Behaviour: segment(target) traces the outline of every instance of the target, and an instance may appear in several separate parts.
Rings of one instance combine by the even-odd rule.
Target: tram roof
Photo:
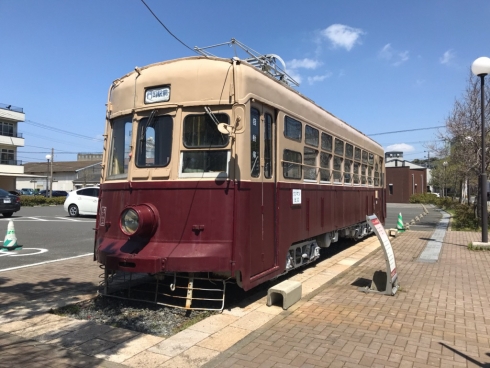
[[[192,56],[158,62],[141,67],[135,67],[135,69],[113,82],[113,86],[117,85],[126,79],[136,75],[140,75],[144,71],[154,69],[158,75],[157,69],[172,64],[205,61],[218,61],[230,65],[234,60],[238,60],[240,64],[246,66],[250,72],[243,73],[252,80],[250,82],[270,80],[265,83],[264,94],[271,94],[270,89],[278,90],[282,88],[288,91],[301,99],[308,104],[312,104],[323,113],[333,118],[340,127],[346,128],[356,135],[358,139],[363,139],[369,141],[377,147],[376,151],[383,150],[380,144],[356,128],[342,120],[290,86],[272,77],[272,76],[243,60],[210,56]],[[188,74],[190,68],[184,68],[183,71]],[[218,65],[215,63],[209,65],[210,70],[213,68],[210,65]],[[218,70],[224,69],[219,66]]]

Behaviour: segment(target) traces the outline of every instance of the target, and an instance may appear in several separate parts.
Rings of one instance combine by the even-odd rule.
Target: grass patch
[[[214,314],[217,312],[205,311],[200,314],[190,318],[186,320],[182,323],[175,327],[173,331],[173,335],[184,330],[201,321]]]

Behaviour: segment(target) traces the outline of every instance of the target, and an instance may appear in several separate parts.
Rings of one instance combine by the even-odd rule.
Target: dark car
[[[65,191],[53,190],[52,195],[52,197],[65,197],[69,194]],[[44,197],[49,197],[50,195],[49,191],[43,190],[42,190],[36,195],[46,196]]]
[[[55,197],[66,197],[68,194],[68,192],[64,191],[56,190],[55,192],[54,190],[52,196]]]
[[[20,201],[20,197],[9,193],[8,191],[1,189],[0,190],[0,212],[3,216],[4,217],[10,217],[14,214],[12,213],[19,211],[21,206]]]
[[[19,191],[15,190],[12,190],[8,191],[9,193],[17,196],[21,196],[23,194]]]

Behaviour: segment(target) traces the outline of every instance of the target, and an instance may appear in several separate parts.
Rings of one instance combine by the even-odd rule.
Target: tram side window
[[[355,149],[355,153],[354,158],[356,161],[361,161],[361,149],[356,147]]]
[[[380,157],[379,159],[380,171],[381,171],[380,176],[380,186],[383,187],[384,187],[384,181],[383,164],[383,158]]]
[[[297,141],[301,142],[302,140],[302,123],[288,116],[285,116],[284,135],[288,138]]]
[[[272,141],[273,133],[273,122],[271,114],[265,114],[264,138],[264,176],[268,179],[272,178],[273,172],[273,139]]]
[[[338,156],[334,156],[333,169],[333,178],[335,183],[341,183],[342,181],[342,168],[343,158]]]
[[[172,144],[173,120],[171,116],[165,115],[163,116],[154,117],[150,122],[148,118],[141,119],[138,125],[138,132],[136,148],[136,167],[165,167],[170,163]]]
[[[361,167],[361,184],[363,184],[363,185],[367,184],[366,171],[367,173],[367,165],[362,164]]]
[[[368,161],[367,162],[368,158],[367,160],[368,156],[368,153],[366,151],[362,151],[362,163],[366,164]]]
[[[374,184],[375,186],[379,186],[380,178],[379,170],[379,166],[377,162],[376,161],[374,168]]]
[[[354,162],[353,167],[353,183],[356,184],[360,184],[360,174],[359,176],[360,163],[356,162]]]
[[[256,109],[252,109],[251,112],[251,163],[251,177],[259,177],[260,173],[260,112]]]
[[[321,146],[322,150],[329,151],[327,152],[332,152],[333,144],[333,139],[331,135],[324,133],[322,133],[321,138]]]
[[[344,155],[344,141],[341,140],[336,138],[335,141],[335,152],[333,152],[337,155],[342,156]]]
[[[199,115],[187,115],[184,120],[183,129],[183,142],[185,147],[190,149],[182,152],[182,173],[227,172],[228,150],[210,150],[210,148],[227,147],[229,140],[229,136],[223,134],[218,131],[216,124],[208,114],[201,114]],[[213,114],[219,122],[229,124],[229,119],[228,115],[220,113]]]
[[[370,166],[368,168],[368,185],[373,185],[373,168],[374,167]]]
[[[318,147],[319,143],[319,131],[316,129],[306,124],[305,129],[305,143],[312,146],[317,147]]]
[[[316,174],[316,158],[318,154],[318,150],[312,149],[308,147],[304,147],[304,164],[303,171],[304,179],[311,180],[316,180],[317,175]]]
[[[125,116],[123,117],[117,118],[111,121],[112,136],[108,167],[108,172],[107,179],[122,179],[127,178],[128,171],[129,157],[131,143],[132,121],[132,116]]]
[[[352,159],[353,158],[354,150],[353,145],[347,143],[345,147],[345,157],[348,158]]]
[[[351,183],[352,176],[351,174],[352,160],[350,160],[346,159],[344,163],[344,183]]]
[[[331,177],[330,168],[330,163],[332,155],[324,152],[321,152],[320,157],[320,168],[321,166],[320,173],[320,179],[321,181],[330,182],[330,175]]]
[[[284,178],[293,179],[301,179],[301,167],[302,159],[301,154],[302,153],[286,149],[285,149],[283,153],[283,174]]]

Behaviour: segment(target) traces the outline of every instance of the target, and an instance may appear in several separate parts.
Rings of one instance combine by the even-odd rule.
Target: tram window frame
[[[373,153],[368,153],[368,163],[369,165],[373,165],[374,163],[374,157],[375,157]]]
[[[343,158],[344,154],[345,142],[342,140],[338,138],[335,138],[335,141],[334,154],[338,156],[342,156]]]
[[[296,151],[288,149],[283,149],[283,160],[282,164],[283,168],[283,177],[286,179],[290,179],[301,180],[302,176],[302,156],[301,152]],[[288,176],[287,174],[291,173],[294,175]]]
[[[167,167],[170,163],[172,154],[173,132],[173,127],[174,123],[173,118],[169,115],[160,115],[155,117],[148,123],[149,116],[139,120],[137,126],[137,132],[135,165],[139,168],[158,167]],[[153,149],[149,149],[150,145],[151,140],[153,140]]]
[[[293,118],[286,115],[284,119],[284,136],[289,139],[300,142],[302,141],[302,128],[303,124],[299,121]]]
[[[367,175],[366,177],[367,171],[367,165],[363,164],[361,164],[361,185],[367,185]]]
[[[336,155],[334,155],[333,160],[333,180],[334,184],[342,184],[343,182],[343,166],[344,158],[340,156]]]
[[[188,114],[183,118],[182,135],[183,143],[184,147],[191,149],[214,148],[223,148],[228,146],[230,141],[229,135],[223,134],[219,132],[215,123],[208,114]],[[214,113],[214,115],[220,123],[229,124],[230,119],[228,114],[224,113]],[[206,134],[210,134],[211,139],[208,139],[208,136],[204,136],[203,140],[207,140],[205,144],[191,144],[197,136],[199,142],[201,140],[200,135],[203,131]],[[192,118],[204,118],[203,124],[204,123],[208,124],[204,128],[200,126],[201,122],[197,121],[193,122],[188,121]],[[197,132],[193,131],[188,132],[187,129],[193,123],[199,124]],[[214,139],[224,141],[220,144],[216,144]]]
[[[273,129],[273,118],[271,114],[265,113],[264,132],[264,177],[267,179],[271,179],[274,174],[274,149],[273,145],[274,143],[273,138],[274,134]]]
[[[330,183],[331,181],[332,174],[331,173],[331,166],[332,154],[327,152],[322,151],[320,154],[320,182]]]
[[[231,154],[230,150],[223,149],[221,150],[183,150],[180,154],[179,173],[179,177],[186,178],[186,177],[221,178],[225,179],[229,177],[229,165]],[[198,162],[193,165],[188,165],[188,162],[193,159]],[[214,167],[219,168],[223,166],[224,170],[209,170]],[[195,168],[199,166],[199,161],[202,161],[202,168]],[[217,166],[216,161],[221,161]],[[201,155],[204,157],[197,157]],[[204,167],[205,163],[207,167]]]
[[[345,159],[343,163],[343,172],[344,184],[352,184],[352,174],[353,160],[349,159]]]
[[[260,114],[259,110],[255,108],[251,108],[250,123],[250,166],[250,176],[256,178],[260,176]]]
[[[353,164],[353,184],[356,185],[360,185],[361,183],[360,173],[361,163],[356,161],[354,161]]]
[[[316,163],[318,155],[318,150],[304,146],[303,167],[303,177],[305,181],[317,181]]]
[[[126,179],[128,176],[130,155],[132,143],[132,137],[133,119],[132,115],[126,115],[114,119],[110,121],[111,133],[111,142],[108,163],[108,169],[106,177],[107,180],[111,180]]]
[[[368,152],[363,150],[362,153],[362,160],[361,160],[363,164],[367,164],[368,162]]]
[[[321,139],[321,146],[322,150],[332,153],[333,147],[333,139],[332,135],[325,133],[322,132]]]
[[[352,144],[346,143],[345,146],[345,158],[348,158],[352,160],[354,156],[354,146]]]
[[[360,162],[361,160],[361,149],[357,147],[355,147],[354,154],[354,160],[355,160]]]
[[[310,126],[311,125],[305,125],[305,144],[315,147],[319,147],[319,130]]]

